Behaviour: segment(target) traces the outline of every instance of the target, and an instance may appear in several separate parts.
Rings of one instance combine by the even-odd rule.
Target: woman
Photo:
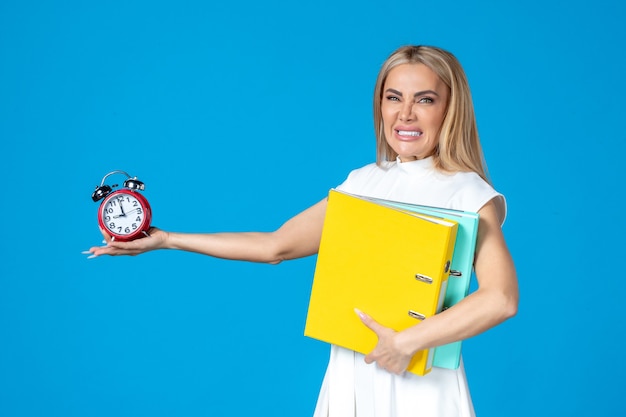
[[[473,416],[474,412],[463,366],[455,370],[435,368],[424,378],[404,371],[415,352],[475,336],[517,314],[518,290],[515,269],[501,230],[506,213],[505,199],[488,184],[469,88],[463,69],[453,55],[439,48],[423,46],[405,46],[392,53],[382,66],[376,84],[374,98],[374,118],[377,141],[377,162],[353,171],[338,188],[351,193],[410,203],[479,212],[480,218],[475,260],[478,289],[456,305],[402,332],[383,327],[365,313],[359,312],[361,319],[378,337],[378,345],[366,356],[332,345],[330,359],[314,416],[398,416]],[[156,249],[178,249],[229,259],[274,263],[315,254],[319,247],[326,206],[324,199],[291,219],[274,232],[258,233],[182,234],[152,229],[149,237],[131,242],[112,242],[106,234],[107,246],[90,248],[91,255],[133,255]]]

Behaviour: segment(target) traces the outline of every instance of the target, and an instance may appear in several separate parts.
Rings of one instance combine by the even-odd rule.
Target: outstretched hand
[[[92,247],[88,250],[83,252],[83,254],[91,255],[87,258],[92,258],[104,255],[116,256],[125,255],[135,256],[153,250],[164,248],[164,243],[167,237],[167,233],[157,228],[153,227],[148,230],[148,236],[127,242],[116,241],[107,233],[104,230],[100,229],[103,236],[105,245]]]
[[[412,353],[402,351],[398,343],[398,337],[399,333],[394,330],[382,325],[366,314],[358,310],[355,310],[362,322],[378,336],[378,342],[374,350],[365,356],[365,362],[369,364],[375,362],[380,367],[391,373],[398,374],[402,374],[407,368],[412,358]]]

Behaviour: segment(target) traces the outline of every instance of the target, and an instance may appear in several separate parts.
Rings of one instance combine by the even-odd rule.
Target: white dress
[[[367,365],[364,361],[364,355],[332,345],[329,362],[319,395],[314,417],[469,417],[475,416],[463,364],[456,370],[434,368],[425,377],[406,372],[401,375],[391,374],[374,364]],[[372,164],[351,172],[345,182],[337,188],[350,193],[409,203],[450,208],[475,212],[494,198],[503,222],[506,214],[506,204],[503,196],[498,193],[475,173],[464,173],[446,174],[434,169],[432,157],[427,159],[402,163],[398,161],[385,163],[382,167]]]

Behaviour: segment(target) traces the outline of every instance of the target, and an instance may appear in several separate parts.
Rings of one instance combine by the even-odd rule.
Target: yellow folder
[[[361,322],[354,310],[356,308],[368,314],[380,323],[397,331],[419,324],[422,320],[435,314],[442,309],[458,225],[450,220],[411,212],[335,190],[330,190],[326,214],[313,282],[305,329],[306,336],[366,354],[376,348],[377,336]],[[416,353],[407,370],[420,376],[427,374],[432,367],[434,350],[430,349]]]

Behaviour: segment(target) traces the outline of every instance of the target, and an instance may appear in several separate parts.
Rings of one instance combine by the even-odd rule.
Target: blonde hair
[[[381,108],[382,96],[385,82],[390,71],[399,65],[406,64],[424,64],[429,68],[448,86],[450,94],[445,116],[441,126],[438,145],[433,156],[435,165],[440,170],[449,172],[466,171],[473,171],[489,182],[488,175],[480,142],[469,85],[464,70],[455,56],[440,48],[429,46],[404,46],[393,52],[383,64],[377,78],[374,95],[374,121],[377,145],[377,164],[379,165],[384,161],[393,160],[399,155],[388,145],[384,132]]]

